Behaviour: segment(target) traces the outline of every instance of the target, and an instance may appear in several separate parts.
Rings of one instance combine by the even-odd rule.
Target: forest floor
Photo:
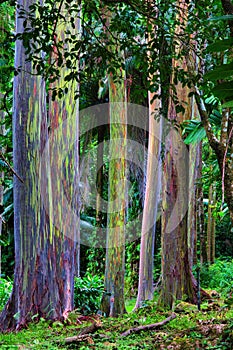
[[[196,306],[183,302],[177,302],[172,313],[159,308],[155,302],[150,302],[144,307],[134,312],[130,311],[136,300],[128,301],[127,306],[128,314],[115,319],[95,316],[82,316],[75,312],[71,314],[65,325],[59,322],[49,323],[42,319],[37,323],[31,323],[28,328],[17,333],[0,334],[0,349],[8,350],[19,349],[24,350],[39,349],[55,350],[62,349],[66,350],[73,349],[82,349],[80,350],[93,349],[99,350],[110,349],[122,350],[129,349],[179,349],[183,350],[202,349],[219,349],[223,350],[228,349],[233,349],[233,309],[229,302],[218,299],[214,299],[206,302],[201,305],[201,311],[198,311]],[[130,334],[124,337],[122,333],[132,328],[160,322],[172,315],[176,317],[159,328]]]

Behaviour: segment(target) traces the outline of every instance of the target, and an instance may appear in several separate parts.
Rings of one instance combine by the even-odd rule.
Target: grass
[[[85,341],[76,343],[69,345],[65,344],[64,339],[79,334],[81,328],[88,326],[85,321],[81,325],[76,321],[80,314],[71,314],[70,319],[70,324],[63,325],[63,324],[56,322],[52,324],[43,320],[37,323],[30,324],[27,329],[17,333],[0,334],[0,348],[7,350],[20,349],[37,350],[48,349],[46,350],[93,349],[99,350],[106,349],[125,350],[129,349],[133,350],[146,349],[179,349],[183,350],[202,349],[210,349],[229,350],[233,348],[233,309],[229,306],[225,307],[222,300],[217,300],[210,303],[208,308],[206,304],[203,311],[198,311],[194,306],[187,303],[181,302],[176,306],[175,311],[177,317],[162,328],[155,331],[145,331],[138,334],[132,334],[123,338],[119,335],[129,328],[161,321],[167,317],[169,313],[157,308],[156,302],[151,302],[145,307],[135,312],[131,312],[123,316],[116,319],[108,318],[101,318],[102,326],[96,333],[91,334]],[[127,311],[131,311],[135,304],[135,300],[129,300],[127,303]]]

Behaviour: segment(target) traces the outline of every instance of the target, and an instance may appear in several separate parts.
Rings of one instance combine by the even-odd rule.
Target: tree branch
[[[122,333],[120,336],[123,337],[127,336],[133,333],[138,333],[142,331],[152,330],[157,329],[163,326],[172,320],[176,318],[176,314],[174,313],[172,313],[169,317],[160,322],[153,324],[146,325],[133,328],[130,329]]]

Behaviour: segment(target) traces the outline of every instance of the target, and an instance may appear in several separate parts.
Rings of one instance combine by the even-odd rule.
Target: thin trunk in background
[[[196,144],[190,144],[189,147],[189,190],[188,194],[189,198],[188,211],[188,219],[187,223],[188,235],[189,259],[190,267],[192,271],[193,265],[197,264],[198,260],[197,251],[197,241],[198,237],[197,232],[197,195],[198,183],[201,177],[202,162],[201,153],[201,143]],[[194,96],[185,102],[190,103],[190,119],[197,119],[199,115]],[[193,63],[193,70],[197,71],[196,56],[191,63],[191,58],[189,64],[189,69],[191,65]],[[189,118],[188,114],[185,119]]]
[[[206,242],[207,244],[206,236],[205,223],[204,202],[203,188],[202,177],[202,143],[200,143],[197,152],[199,163],[197,171],[197,176],[196,197],[196,220],[197,232],[197,236],[199,240],[199,246],[200,244],[199,251],[200,251],[199,256],[200,263],[201,265],[207,262],[207,249]]]
[[[2,231],[3,219],[1,213],[2,215],[3,209],[3,203],[4,185],[4,171],[0,171],[0,241],[1,239]],[[4,113],[1,109],[0,114],[0,135],[4,135],[5,133],[4,118]],[[0,245],[0,279],[2,275],[1,266],[1,243]],[[5,149],[4,148],[0,146],[0,154],[4,154],[5,153]],[[0,96],[0,100],[3,98],[2,93]]]
[[[207,232],[207,259],[210,264],[214,263],[215,257],[215,232],[216,220],[214,216],[214,212],[216,207],[216,191],[215,184],[211,183],[209,188],[208,205],[208,211]]]
[[[197,150],[199,145],[190,145],[189,150],[189,194],[188,217],[187,227],[188,231],[188,238],[189,256],[190,268],[192,269],[193,265],[196,265],[197,261],[197,239],[196,224],[197,226],[196,217],[196,191],[197,171],[199,162]]]

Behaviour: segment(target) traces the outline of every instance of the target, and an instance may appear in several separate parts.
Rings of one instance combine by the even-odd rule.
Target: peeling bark
[[[125,235],[126,213],[126,194],[127,196],[126,181],[127,123],[127,112],[126,78],[124,69],[118,68],[114,76],[111,72],[108,76],[109,94],[109,117],[110,123],[109,127],[110,131],[109,159],[108,188],[108,206],[107,229],[106,259],[105,270],[105,289],[106,293],[103,294],[101,309],[107,316],[116,317],[125,313],[124,290],[125,258]],[[120,50],[116,42],[115,46],[110,48],[115,54],[122,58],[123,54]],[[112,13],[105,14],[107,19],[106,26],[110,25]]]
[[[52,212],[54,208],[51,180],[51,171],[49,159],[48,136],[48,129],[46,105],[45,84],[41,77],[29,74],[32,70],[32,63],[26,61],[25,50],[21,41],[16,41],[15,67],[22,66],[22,70],[14,79],[13,131],[14,166],[18,175],[23,179],[23,184],[15,175],[14,180],[14,224],[15,246],[15,265],[13,291],[0,317],[0,331],[19,330],[33,320],[42,318],[54,320],[64,320],[73,306],[73,261],[74,257],[73,250],[74,243],[72,235],[65,239],[63,234],[54,225]],[[19,13],[17,9],[16,16],[16,33],[23,32],[23,19],[19,18]],[[19,4],[26,9],[35,1],[20,0]],[[67,219],[67,229],[72,232],[73,228]],[[61,132],[58,142],[62,143],[64,139]],[[72,96],[68,94],[69,102],[73,102]],[[67,136],[69,130],[65,130]]]
[[[183,87],[179,82],[176,87],[176,92],[179,102],[183,104],[185,112],[177,115],[174,103],[170,97],[168,116],[169,120],[175,122],[177,126],[177,131],[173,129],[166,138],[164,162],[163,181],[163,201],[162,206],[163,210],[162,221],[162,282],[160,300],[161,304],[167,305],[172,308],[176,300],[185,298],[190,302],[197,303],[197,297],[194,282],[194,278],[192,274],[189,257],[188,240],[188,230],[187,225],[188,215],[187,211],[188,207],[189,187],[189,163],[188,154],[182,141],[179,134],[179,123],[181,123],[186,119],[191,119],[191,102],[189,96],[189,90],[187,86]],[[180,24],[176,29],[176,34],[182,34],[182,29],[188,17],[188,5],[184,0],[180,0],[178,5],[182,14]],[[173,59],[173,67],[180,67],[187,71],[187,57],[181,61]],[[176,50],[179,52],[179,48],[177,44]]]
[[[139,271],[139,278],[137,299],[135,309],[139,308],[145,300],[152,300],[154,292],[153,281],[153,270],[155,233],[155,229],[157,214],[159,198],[161,187],[161,150],[162,128],[162,119],[160,115],[161,107],[161,99],[155,97],[155,93],[148,92],[149,112],[149,133],[148,150],[146,174],[146,186],[144,202],[141,235],[141,237]],[[152,64],[149,50],[148,57],[149,65]],[[160,86],[156,94],[160,96]],[[147,42],[151,42],[150,34]],[[153,80],[151,76],[147,79]],[[153,31],[157,31],[155,27]]]

